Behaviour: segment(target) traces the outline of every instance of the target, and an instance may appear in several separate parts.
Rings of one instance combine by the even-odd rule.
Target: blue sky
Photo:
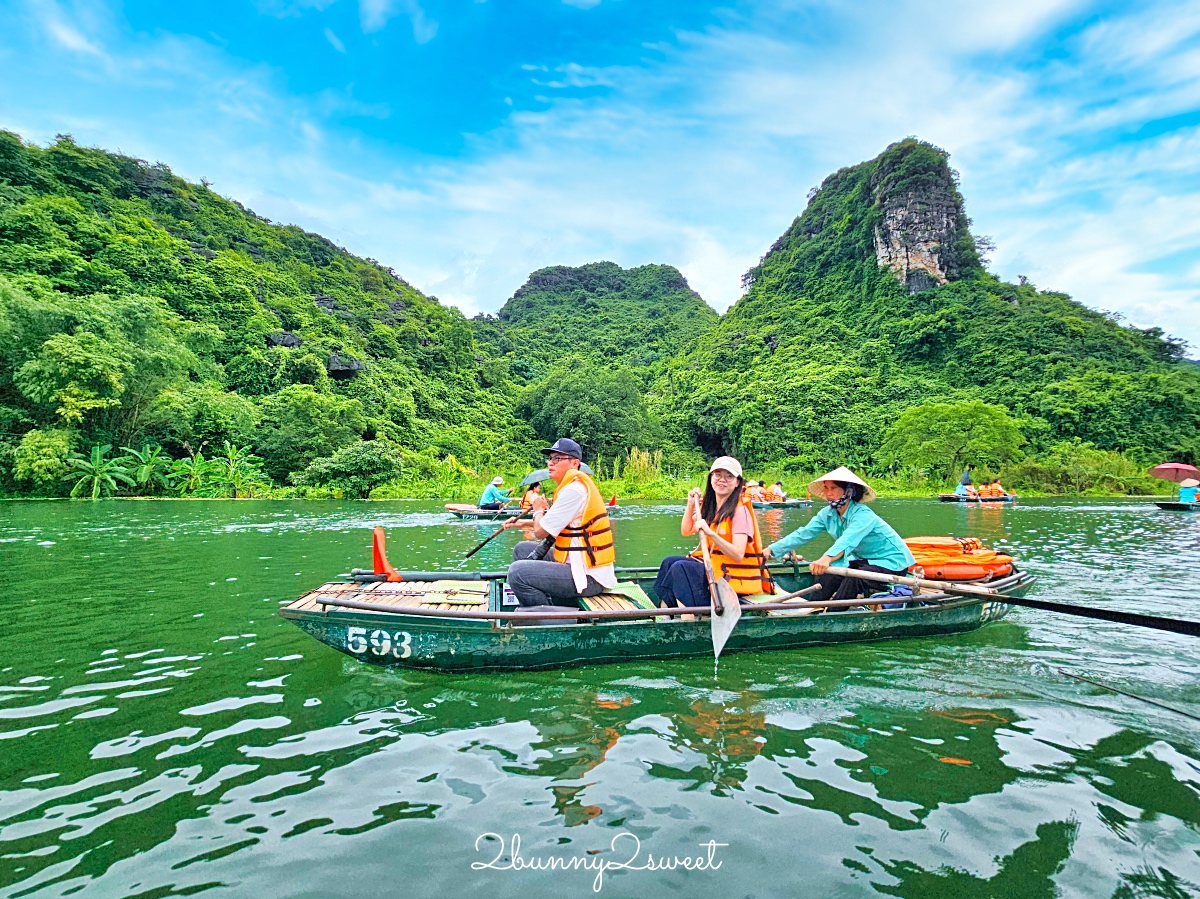
[[[1018,274],[1142,326],[1157,325],[1200,348],[1200,4],[1014,0],[1008,3],[876,2],[667,2],[663,0],[260,0],[253,2],[6,0],[0,6],[0,125],[44,145],[57,133],[166,164],[277,221],[294,222],[393,267],[416,286],[471,313],[496,310],[537,267],[610,259],[623,265],[673,263],[711,304],[722,310],[739,297],[739,279],[804,207],[807,191],[833,170],[874,156],[892,141],[912,134],[947,149],[959,173],[975,231],[994,238],[993,271],[1014,281]]]

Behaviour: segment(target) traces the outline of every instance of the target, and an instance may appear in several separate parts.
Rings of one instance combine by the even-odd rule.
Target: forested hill
[[[386,474],[397,468],[397,448],[439,461],[449,455],[475,462],[528,456],[533,432],[510,415],[518,390],[501,373],[489,382],[487,360],[478,356],[471,327],[456,309],[443,307],[373,260],[361,260],[313,233],[271,223],[207,188],[178,179],[167,167],[80,146],[63,136],[45,150],[0,131],[0,488],[25,492],[61,492],[67,453],[101,445],[138,447],[161,444],[176,459],[204,449],[210,457],[226,444],[256,451],[276,484],[338,450],[358,455],[354,467],[374,466]]]
[[[608,261],[576,267],[556,266],[535,271],[494,317],[476,317],[477,338],[496,352],[542,368],[572,354],[602,365],[621,363],[645,366],[672,356],[715,325],[719,316],[688,284],[683,275],[672,266],[652,264],[626,270]]]
[[[995,467],[1024,453],[1061,455],[1080,442],[1124,452],[1143,462],[1170,457],[1195,459],[1200,450],[1200,379],[1195,366],[1180,362],[1183,346],[1157,329],[1131,329],[1058,293],[1001,281],[986,272],[981,255],[989,242],[973,240],[956,179],[943,151],[910,138],[892,145],[876,159],[833,173],[811,196],[807,207],[745,278],[747,292],[689,354],[672,361],[658,383],[653,407],[675,441],[701,445],[707,452],[732,451],[753,462],[778,462],[799,471],[843,462],[876,471],[895,466],[946,470],[967,458]],[[970,451],[963,434],[993,432],[999,437]]]

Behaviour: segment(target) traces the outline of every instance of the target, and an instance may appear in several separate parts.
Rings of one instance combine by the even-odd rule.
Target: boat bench
[[[621,582],[594,597],[584,597],[580,599],[580,607],[588,611],[624,611],[653,609],[655,606],[643,589],[638,584],[627,582]]]

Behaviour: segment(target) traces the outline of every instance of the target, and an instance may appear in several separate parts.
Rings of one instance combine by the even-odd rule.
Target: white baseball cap
[[[729,472],[737,477],[741,477],[743,474],[742,466],[737,459],[731,456],[724,456],[716,458],[710,467],[710,473],[717,470],[723,470]]]

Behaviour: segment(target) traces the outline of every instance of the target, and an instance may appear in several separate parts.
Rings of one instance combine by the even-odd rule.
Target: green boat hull
[[[505,621],[448,618],[346,609],[297,611],[283,608],[280,613],[316,639],[358,660],[378,665],[452,672],[543,669],[668,658],[712,657],[711,625],[705,617],[692,621],[674,619],[632,623],[608,621],[514,626]],[[801,648],[807,646],[967,633],[1006,615],[1012,606],[1000,601],[946,598],[936,604],[893,610],[823,612],[809,615],[745,613],[725,647],[725,653]],[[1023,596],[1034,580],[1030,575],[1020,574],[1006,580],[1005,594]],[[784,590],[809,584],[807,575],[787,579],[776,576]],[[651,597],[648,579],[637,579]]]
[[[1200,503],[1169,502],[1164,501],[1154,503],[1158,508],[1171,511],[1200,511]]]

